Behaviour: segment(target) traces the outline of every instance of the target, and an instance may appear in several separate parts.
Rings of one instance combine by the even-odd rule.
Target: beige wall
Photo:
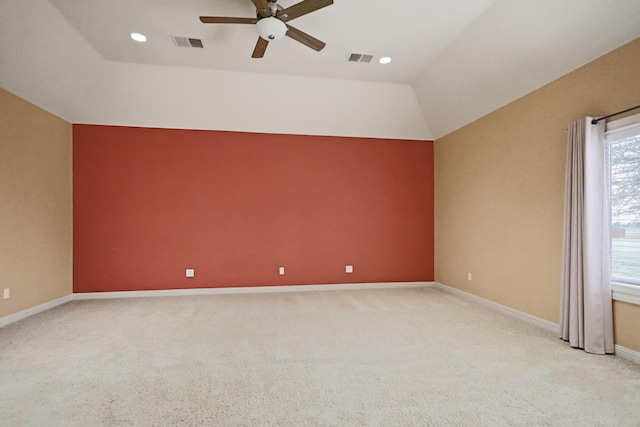
[[[640,325],[640,306],[620,301],[614,301],[615,342],[628,348],[640,351],[640,335],[639,331]]]
[[[0,318],[67,295],[72,293],[72,128],[71,124],[5,91],[0,88],[0,290],[10,287],[11,297],[7,300],[0,298]]]
[[[553,322],[559,321],[559,308],[566,131],[569,122],[587,115],[604,115],[640,104],[640,38],[632,42],[435,142],[435,271],[436,281]],[[640,343],[636,337],[640,326],[640,306],[616,303],[616,332],[619,344],[640,351]],[[472,272],[473,281],[467,281],[467,272]]]

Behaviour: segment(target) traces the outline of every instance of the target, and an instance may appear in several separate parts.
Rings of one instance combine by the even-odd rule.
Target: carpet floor
[[[0,426],[506,426],[640,426],[640,366],[613,356],[594,356],[572,348],[547,331],[434,288],[395,289],[197,296],[83,301],[74,301],[0,329]]]

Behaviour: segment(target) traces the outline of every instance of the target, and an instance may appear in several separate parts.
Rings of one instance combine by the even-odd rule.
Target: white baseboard
[[[623,359],[631,361],[635,363],[640,364],[640,352],[624,347],[619,345],[615,345],[615,355]]]
[[[466,299],[499,311],[506,314],[555,333],[559,333],[559,325],[555,323],[546,320],[485,299],[449,286],[436,282],[435,286],[445,291],[459,296]],[[640,352],[619,345],[615,345],[615,355],[619,357],[635,363],[640,364]]]
[[[434,285],[445,291],[459,296],[465,299],[478,303],[482,305],[496,310],[508,315],[519,319],[544,329],[555,333],[559,333],[559,324],[540,318],[518,310],[511,308],[460,290],[437,282]]]
[[[230,294],[268,293],[291,292],[349,290],[380,289],[405,288],[413,288],[435,286],[435,282],[386,282],[382,283],[340,284],[312,285],[272,286],[250,287],[215,288],[180,289],[168,290],[131,291],[111,292],[75,293],[4,317],[0,318],[0,327],[2,327],[74,300],[84,300],[130,298],[206,295]]]
[[[9,324],[17,322],[26,318],[45,311],[66,303],[75,299],[73,293],[64,297],[59,298],[19,312],[0,318],[0,328]]]
[[[273,286],[251,287],[218,288],[183,289],[167,290],[108,292],[82,293],[73,294],[0,318],[0,328],[10,324],[74,300],[156,297],[231,294],[268,293],[344,290],[387,289],[430,287],[436,287],[470,301],[483,305],[547,330],[558,333],[560,325],[520,311],[437,282],[383,282],[381,283],[340,284],[312,285]],[[640,352],[621,346],[616,344],[615,349],[616,356],[640,364]]]
[[[385,282],[383,283],[334,284],[308,285],[272,286],[244,287],[212,288],[198,288],[163,290],[133,291],[79,293],[73,294],[75,300],[107,299],[122,298],[155,297],[204,295],[231,294],[268,293],[294,292],[348,290],[380,289],[399,288],[410,288],[436,286],[434,282]]]

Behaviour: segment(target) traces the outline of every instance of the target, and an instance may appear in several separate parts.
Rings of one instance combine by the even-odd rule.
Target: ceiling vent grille
[[[351,53],[346,61],[351,62],[360,62],[369,63],[373,59],[373,55],[360,54],[356,53]]]
[[[201,39],[199,39],[177,36],[172,36],[172,38],[175,44],[179,47],[203,48],[203,44]]]

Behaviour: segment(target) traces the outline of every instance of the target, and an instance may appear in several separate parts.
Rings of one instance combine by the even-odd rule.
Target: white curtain
[[[571,346],[596,354],[614,353],[611,287],[610,279],[609,214],[606,183],[604,120],[595,125],[591,124],[591,117],[570,123],[567,147],[562,278],[560,329],[561,338],[569,342]]]

